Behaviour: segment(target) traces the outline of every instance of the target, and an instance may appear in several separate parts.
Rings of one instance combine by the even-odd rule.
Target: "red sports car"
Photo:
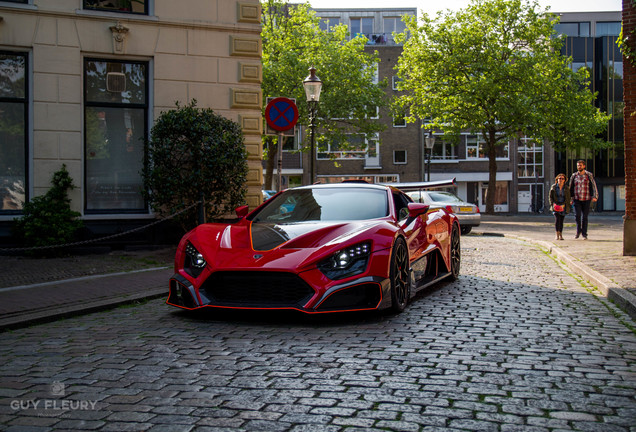
[[[405,193],[390,186],[355,183],[304,186],[280,192],[250,213],[245,205],[237,209],[238,222],[229,224],[203,224],[186,234],[180,242],[175,259],[175,273],[170,280],[168,304],[187,309],[196,309],[206,307],[244,309],[292,309],[312,314],[345,311],[390,309],[400,313],[417,291],[447,277],[457,279],[460,268],[460,226],[456,216],[445,209],[432,209],[427,205],[413,202]]]

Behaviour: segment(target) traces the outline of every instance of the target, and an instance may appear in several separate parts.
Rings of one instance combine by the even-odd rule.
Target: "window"
[[[365,116],[366,118],[375,119],[379,119],[380,117],[380,110],[381,109],[376,106],[372,107],[366,107],[366,112]]]
[[[590,37],[590,22],[563,22],[555,25],[554,28],[557,34],[563,34],[570,37]]]
[[[27,140],[28,84],[27,80],[28,58],[27,53],[4,52],[0,51],[0,214],[19,213],[23,208],[23,203],[28,200],[27,175]]]
[[[149,0],[83,0],[83,5],[84,9],[105,11],[125,13],[139,14],[148,15],[148,4]]]
[[[622,60],[616,61],[610,58],[609,63],[609,67],[607,71],[608,75],[608,78],[612,79],[616,79],[620,80],[623,79],[623,64]]]
[[[143,182],[140,174],[144,161],[144,141],[147,136],[148,98],[148,63],[93,59],[84,59],[85,99],[84,119],[85,123],[85,155],[86,165],[85,186],[86,196],[85,205],[86,213],[147,213],[147,207],[142,194]]]
[[[400,112],[396,112],[393,114],[393,118],[392,123],[393,127],[407,127],[406,114],[405,110]]]
[[[481,136],[475,135],[468,135],[466,143],[467,159],[487,159],[488,157],[485,148],[485,142]],[[509,159],[509,152],[508,154],[509,144],[507,143],[503,144],[498,144],[496,147],[496,159]]]
[[[293,136],[283,136],[283,151],[297,151],[299,148],[298,140],[297,140],[295,135]]]
[[[495,198],[494,203],[495,207],[495,211],[507,211],[508,205],[508,182],[502,181],[497,181],[495,185]],[[484,206],[487,201],[487,195],[488,183],[482,183],[482,192]]]
[[[28,4],[28,0],[3,0],[1,1],[7,2],[20,3],[24,4]]]
[[[609,36],[619,36],[621,29],[621,24],[620,20],[615,22],[596,22],[596,37]]]
[[[370,67],[372,69],[371,72],[373,74],[372,83],[374,84],[378,84],[379,82],[379,65],[378,63],[374,63],[374,65]]]
[[[341,140],[335,139],[327,144],[327,148],[323,151],[319,151],[317,155],[317,159],[328,159],[332,158],[341,159],[365,159],[367,152],[367,141],[363,134],[348,134],[345,140]],[[373,144],[373,139],[369,145]]]
[[[367,149],[365,157],[366,159],[366,166],[379,166],[379,135],[375,134],[372,138],[367,138],[366,142],[367,144]]]
[[[587,69],[587,70],[591,77],[592,72],[592,69],[591,62],[582,61],[578,62],[577,61],[573,61],[571,65],[571,69],[576,72],[577,72],[581,69]]]
[[[603,186],[602,201],[603,201],[602,210],[609,211],[625,211],[626,185],[607,185]]]
[[[359,35],[365,35],[370,36],[373,32],[373,18],[351,18],[350,23],[350,31],[351,37],[355,37]]]
[[[406,30],[406,26],[401,17],[385,17],[383,20],[384,28],[384,32],[389,42],[394,43],[393,32],[402,33]]]
[[[405,150],[394,150],[393,155],[393,163],[397,165],[398,164],[407,164],[407,151]]]
[[[441,141],[439,136],[436,141],[433,147],[432,154],[431,158],[435,160],[449,160],[458,159],[455,151],[456,147],[454,144],[447,142]]]
[[[392,76],[392,89],[395,90],[399,90],[398,87],[398,83],[403,80],[400,77],[396,76]]]
[[[336,17],[335,18],[329,17],[323,17],[322,19],[321,17],[319,24],[319,28],[323,31],[325,31],[330,32],[334,30],[334,27],[338,26],[340,23],[340,19]]]
[[[543,147],[540,143],[533,142],[531,138],[523,137],[520,141],[518,149],[519,162],[517,169],[517,178],[543,178]]]

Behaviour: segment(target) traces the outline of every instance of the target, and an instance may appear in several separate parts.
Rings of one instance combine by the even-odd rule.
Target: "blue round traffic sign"
[[[272,99],[267,105],[265,112],[266,123],[274,130],[282,132],[293,128],[296,124],[299,116],[297,107],[294,101],[288,98],[282,97]]]

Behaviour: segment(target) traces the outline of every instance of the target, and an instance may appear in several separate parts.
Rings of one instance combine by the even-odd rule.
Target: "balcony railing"
[[[373,33],[369,34],[357,33],[351,36],[352,38],[360,36],[364,36],[368,39],[366,45],[373,45],[392,46],[396,46],[398,45],[395,41],[391,33]]]

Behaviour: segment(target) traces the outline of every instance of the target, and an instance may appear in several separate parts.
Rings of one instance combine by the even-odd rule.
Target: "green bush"
[[[41,247],[66,244],[73,241],[78,230],[83,227],[83,221],[79,218],[81,214],[71,210],[69,198],[67,192],[75,186],[64,164],[61,169],[54,173],[51,182],[52,186],[45,195],[36,197],[24,204],[23,217],[16,219],[13,227],[15,236],[20,239],[25,247]],[[54,249],[50,249],[46,254],[55,254]]]
[[[247,172],[248,174],[247,158],[242,131],[237,123],[216,114],[210,109],[197,109],[195,99],[190,104],[182,107],[177,102],[175,110],[164,112],[160,115],[152,129],[147,148],[149,162],[144,169],[143,176],[148,201],[155,212],[162,216],[170,215],[204,199],[207,220],[217,218],[230,212],[245,202]],[[194,209],[181,215],[177,219],[186,230],[195,226],[197,221],[197,213]]]

